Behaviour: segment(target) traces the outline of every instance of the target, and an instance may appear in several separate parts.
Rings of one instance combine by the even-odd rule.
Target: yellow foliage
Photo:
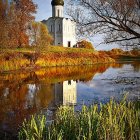
[[[94,49],[94,48],[91,42],[85,41],[87,40],[83,40],[77,43],[77,44],[79,48],[80,48],[93,49]]]
[[[53,39],[52,38],[48,31],[47,26],[40,22],[33,22],[32,25],[32,31],[31,35],[33,38],[33,45],[35,45],[35,46],[40,48],[44,48],[50,45]]]

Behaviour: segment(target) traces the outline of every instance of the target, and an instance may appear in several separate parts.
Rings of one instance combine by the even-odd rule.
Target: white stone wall
[[[54,45],[57,46],[63,46],[63,42],[62,29],[62,24],[63,18],[51,18],[49,19],[48,19],[46,23],[50,34],[51,34],[54,40]]]
[[[46,23],[49,31],[52,36],[53,36],[54,40],[54,45],[57,46],[72,47],[76,44],[76,30],[75,32],[76,28],[75,30],[76,26],[76,23],[73,21],[67,18],[58,18],[54,17],[56,18],[49,18]]]
[[[68,42],[70,42],[70,47],[73,47],[76,43],[76,23],[73,21],[69,19],[65,18],[63,20],[63,46],[65,47],[69,47],[68,43],[69,44]]]

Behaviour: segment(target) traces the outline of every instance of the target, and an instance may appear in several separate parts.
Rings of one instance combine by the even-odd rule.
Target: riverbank
[[[138,49],[134,49],[127,51],[121,50],[123,49],[114,48],[114,49],[107,51],[100,51],[100,53],[106,54],[113,59],[115,59],[117,61],[126,61],[133,60],[140,61],[140,50]]]
[[[46,116],[44,115],[40,115],[32,116],[30,120],[29,121],[25,120],[20,130],[19,137],[20,140],[29,139],[36,139],[40,140],[41,139],[58,140],[58,139],[62,140],[66,139],[67,140],[83,140],[104,139],[108,139],[106,140],[112,139],[116,140],[116,139],[120,140],[122,139],[126,140],[130,139],[134,139],[138,140],[140,136],[139,132],[140,130],[140,125],[139,127],[140,120],[140,116],[139,103],[128,102],[124,99],[119,103],[115,102],[114,100],[110,100],[110,102],[106,104],[100,104],[100,107],[96,104],[90,107],[88,107],[83,105],[82,109],[79,113],[74,111],[74,107],[63,106],[59,108],[56,114],[56,119],[51,124],[47,124],[46,121]]]
[[[0,50],[0,70],[1,72],[5,71],[20,70],[37,69],[45,67],[65,66],[84,65],[90,65],[100,63],[106,63],[115,62],[115,60],[110,57],[106,54],[103,55],[102,53],[95,51],[91,49],[79,48],[67,48],[55,46],[51,46],[46,49],[34,48],[30,48],[12,49],[8,49]]]
[[[117,56],[116,56],[115,60],[118,61],[129,61],[133,60],[136,61],[140,61],[140,56],[136,56],[126,55],[119,55]]]

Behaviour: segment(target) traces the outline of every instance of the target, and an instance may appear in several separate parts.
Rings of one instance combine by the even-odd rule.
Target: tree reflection
[[[16,131],[19,126],[23,122],[24,118],[28,118],[31,114],[39,113],[42,109],[46,109],[51,106],[57,106],[61,104],[65,105],[70,104],[76,104],[77,100],[76,93],[76,82],[81,81],[85,82],[93,79],[94,75],[98,73],[102,73],[106,71],[109,67],[122,67],[123,64],[101,64],[99,65],[95,65],[71,67],[55,67],[47,69],[43,69],[35,71],[29,72],[28,71],[24,72],[13,72],[5,74],[0,74],[0,107],[1,105],[0,112],[0,129],[8,131]]]
[[[131,64],[133,67],[135,72],[139,72],[140,70],[140,61],[135,61]]]

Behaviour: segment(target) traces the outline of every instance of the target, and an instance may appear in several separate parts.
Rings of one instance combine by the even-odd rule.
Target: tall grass
[[[23,139],[34,140],[42,140],[44,139],[46,134],[45,135],[46,131],[46,118],[47,117],[43,116],[37,115],[39,116],[31,116],[31,118],[30,122],[27,122],[26,118],[25,121],[23,123],[22,129],[19,133],[19,139]]]
[[[35,117],[32,117],[28,122],[26,121],[24,122],[19,134],[19,139],[21,140],[25,139],[32,140],[83,140],[139,140],[140,138],[140,108],[136,108],[135,104],[132,102],[126,102],[126,100],[123,100],[119,103],[115,102],[114,100],[110,100],[110,102],[106,104],[100,104],[100,106],[96,105],[93,105],[89,107],[85,106],[83,106],[81,111],[79,112],[75,112],[73,107],[63,106],[60,107],[57,112],[55,121],[50,125],[46,125],[46,123],[45,116],[39,117],[39,119]]]

